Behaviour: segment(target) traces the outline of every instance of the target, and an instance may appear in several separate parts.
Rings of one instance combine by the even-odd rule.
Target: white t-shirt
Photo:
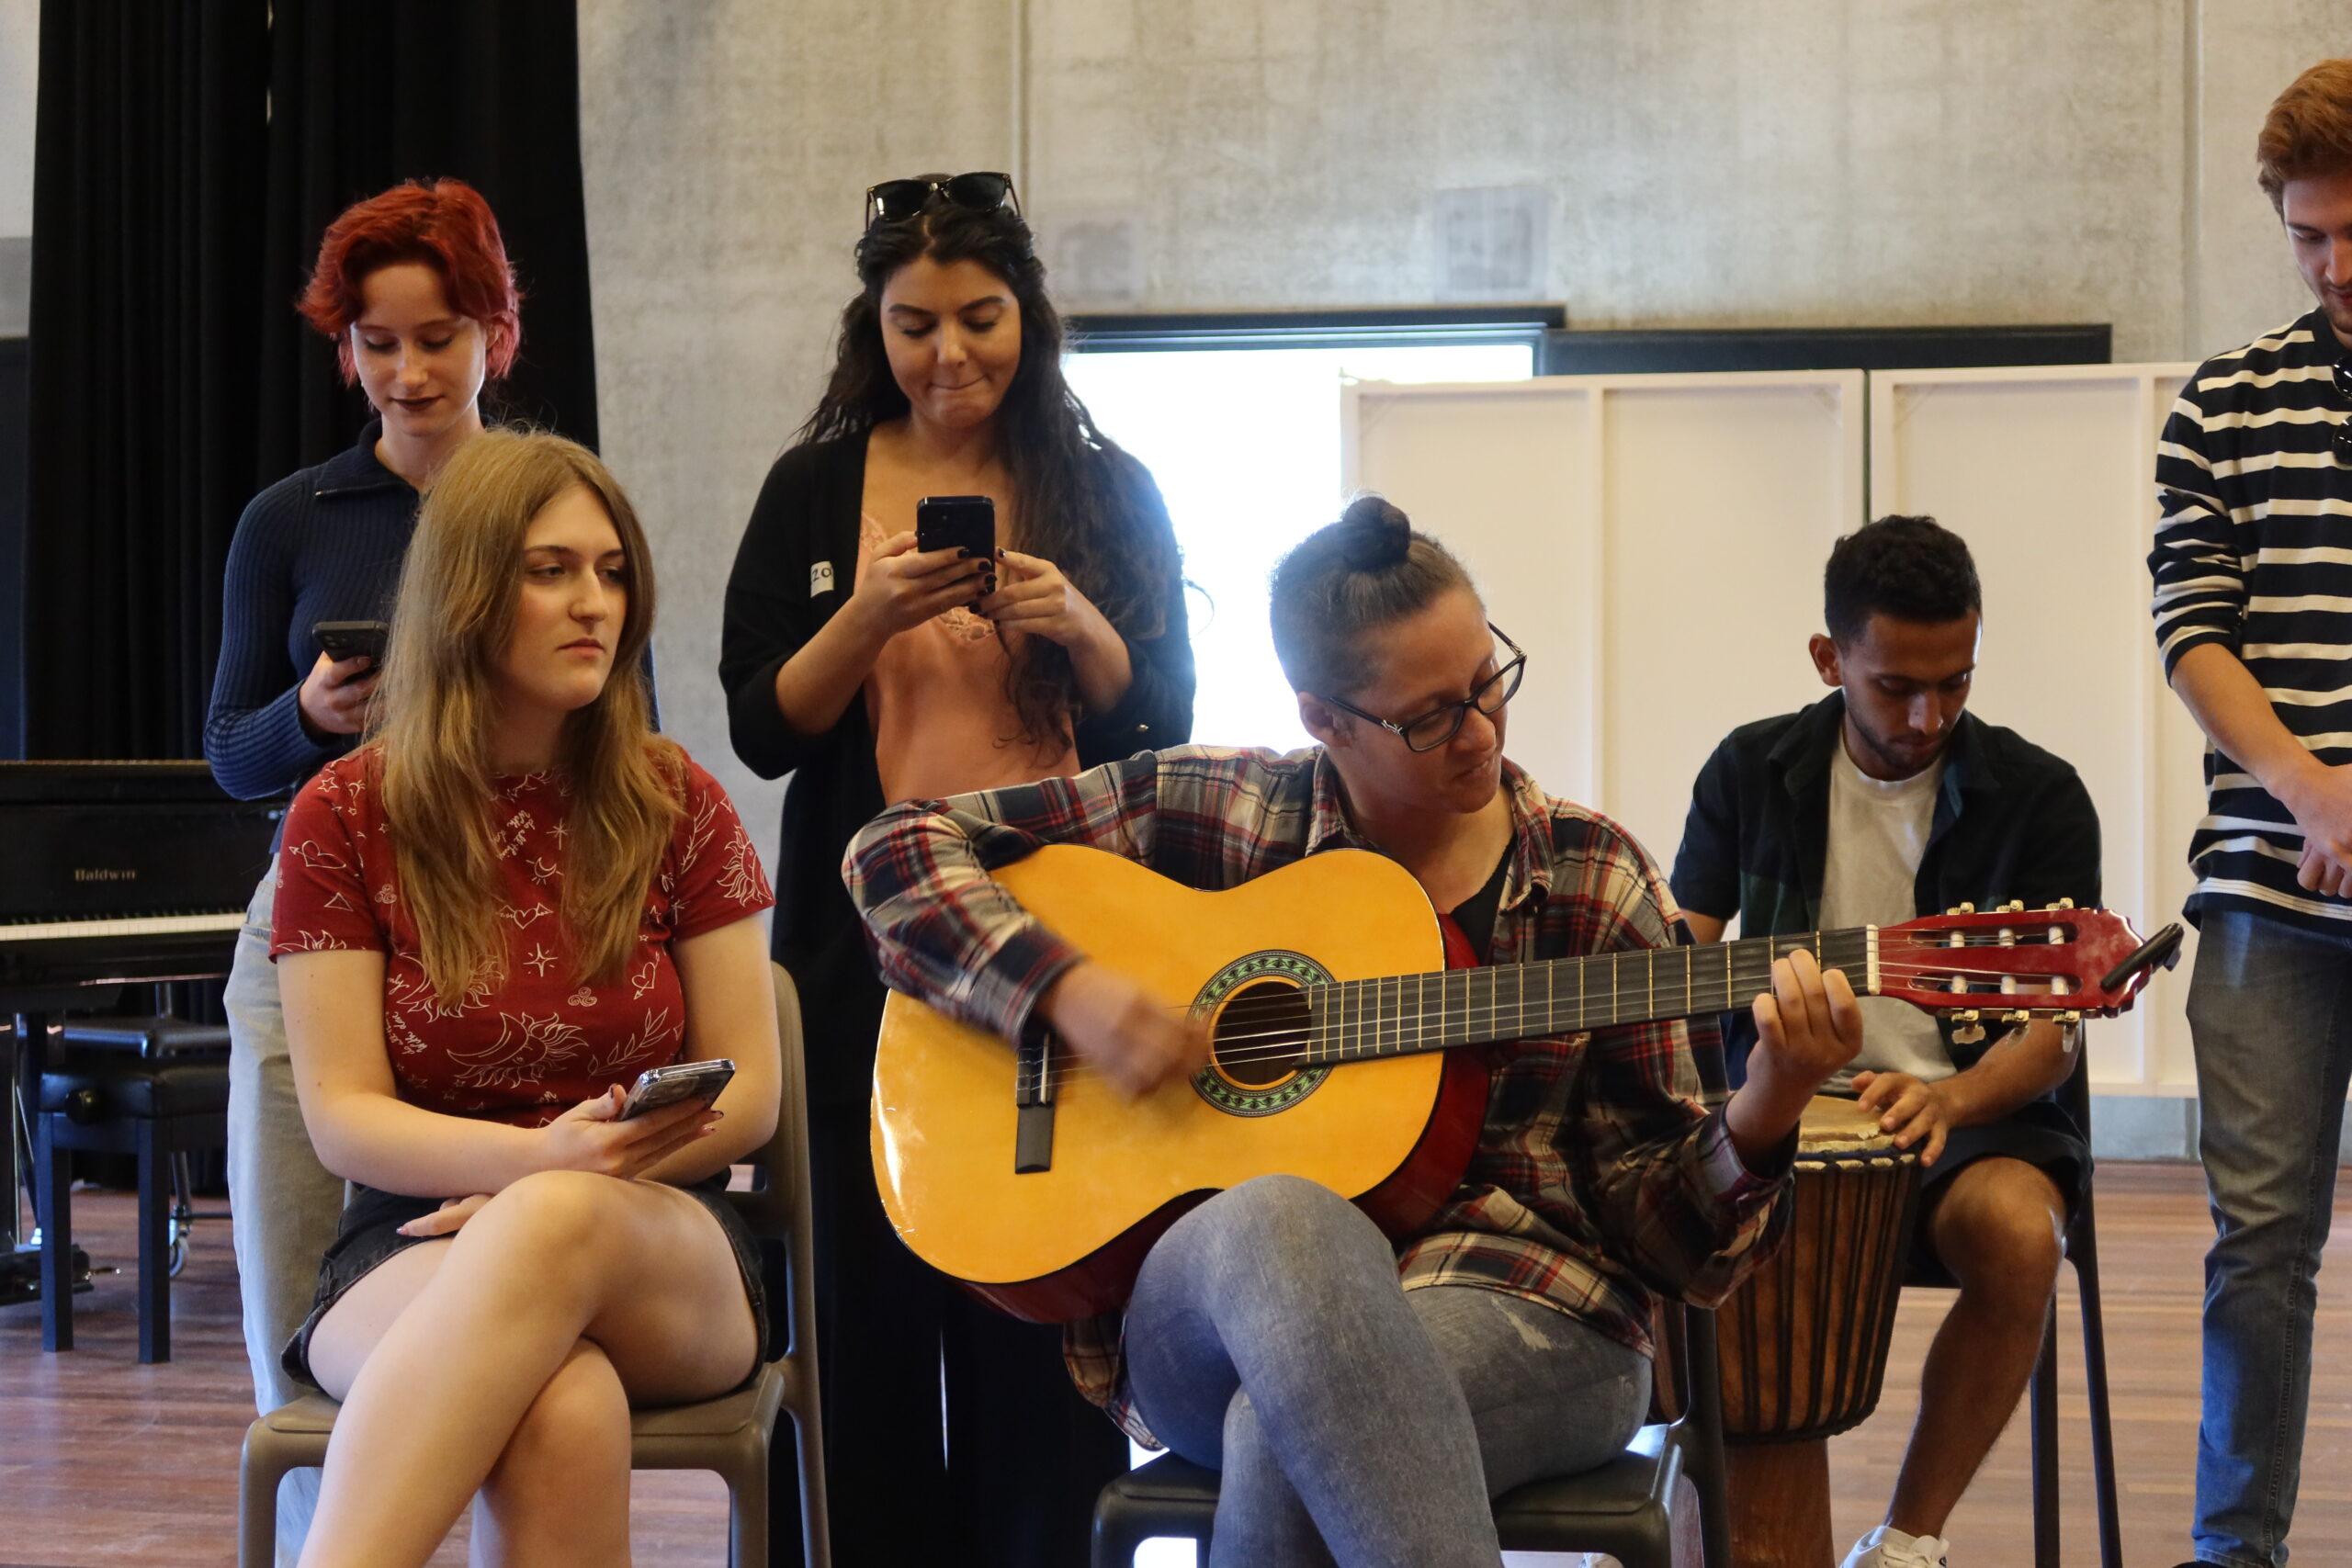
[[[1849,755],[1841,737],[1831,764],[1828,831],[1820,919],[1824,930],[1899,924],[1916,917],[1915,880],[1931,831],[1942,765],[1940,761],[1906,780],[1881,781],[1863,773]],[[1864,1025],[1864,1043],[1855,1061],[1834,1077],[1827,1088],[1844,1093],[1856,1071],[1899,1071],[1930,1081],[1951,1076],[1956,1070],[1933,1016],[1893,998],[1865,998],[1859,1003]]]

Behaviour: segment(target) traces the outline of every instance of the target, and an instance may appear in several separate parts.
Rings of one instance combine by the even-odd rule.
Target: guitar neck
[[[1750,939],[1701,946],[1634,950],[1567,959],[1345,981],[1308,987],[1311,1024],[1308,1060],[1337,1063],[1743,1009],[1770,988],[1773,960],[1800,950],[1813,953],[1823,967],[1844,970],[1859,995],[1876,991],[1877,928],[1863,927]]]

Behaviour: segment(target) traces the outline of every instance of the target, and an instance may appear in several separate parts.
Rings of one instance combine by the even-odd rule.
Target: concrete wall
[[[1007,6],[964,0],[581,0],[582,138],[605,453],[642,513],[661,565],[663,605],[656,646],[665,726],[734,793],[764,852],[773,849],[782,786],[757,782],[733,760],[717,675],[719,601],[742,526],[768,468],[812,406],[830,365],[832,325],[856,287],[850,258],[862,219],[864,188],[888,172],[1005,167],[1011,163],[1012,41]]]
[[[1441,244],[1441,218],[1484,190],[1533,216],[1532,290],[1581,327],[2111,321],[2119,360],[2199,357],[2306,308],[2272,212],[2251,181],[2252,138],[2271,96],[2311,60],[2352,51],[2352,8],[2324,0],[1975,0],[1964,6],[1904,0],[582,0],[582,96],[603,415],[609,456],[649,518],[664,572],[663,709],[673,730],[730,785],[765,841],[779,795],[733,763],[715,679],[718,597],[756,487],[820,388],[868,183],[921,170],[1012,169],[1069,306],[1168,310],[1423,304],[1461,294]]]

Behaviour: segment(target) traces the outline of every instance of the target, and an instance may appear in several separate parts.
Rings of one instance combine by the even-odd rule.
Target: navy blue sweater
[[[420,501],[420,493],[378,461],[374,452],[381,424],[371,421],[353,448],[322,464],[298,472],[263,491],[247,507],[235,530],[226,567],[221,647],[205,732],[205,753],[220,785],[233,796],[257,798],[291,793],[328,761],[352,750],[357,736],[312,737],[300,723],[297,692],[320,653],[311,628],[320,621],[388,619]]]

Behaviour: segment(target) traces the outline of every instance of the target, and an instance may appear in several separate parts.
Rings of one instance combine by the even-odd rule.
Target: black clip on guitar
[[[2177,964],[2184,935],[2183,928],[2177,921],[2163,928],[2103,977],[2100,983],[2101,989],[2111,993],[2129,982],[2159,967],[2169,969]]]

